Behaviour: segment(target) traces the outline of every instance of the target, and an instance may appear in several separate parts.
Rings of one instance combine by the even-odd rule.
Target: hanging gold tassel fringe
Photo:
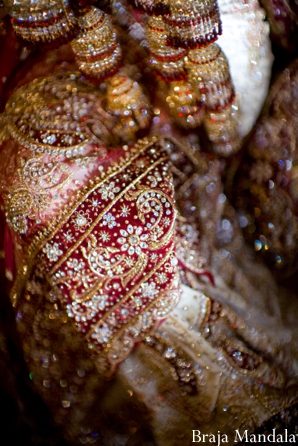
[[[169,13],[168,0],[130,0],[130,3],[136,8],[150,15],[164,15],[168,13]]]
[[[101,81],[117,73],[122,63],[122,56],[120,47],[118,43],[110,20],[107,14],[96,8],[92,7],[82,16],[78,18],[81,31],[78,37],[71,43],[80,71],[90,79],[93,80]]]
[[[221,156],[228,156],[233,154],[239,150],[240,144],[237,129],[237,108],[230,106],[225,109],[220,111],[207,113],[204,119],[204,124],[207,135],[212,143],[214,153]]]
[[[121,141],[128,142],[134,141],[137,132],[146,128],[151,124],[151,118],[150,107],[148,98],[146,97],[138,83],[125,75],[118,74],[112,77],[107,84],[107,100],[106,111],[119,118],[118,123],[113,129],[113,133],[119,137]]]
[[[170,11],[164,15],[164,19],[167,26],[168,39],[167,44],[175,48],[183,48],[190,49],[201,48],[215,41],[222,31],[221,23],[219,13],[218,5],[216,0],[169,0],[168,6]]]
[[[43,48],[50,47],[59,47],[60,45],[68,42],[78,34],[79,30],[76,18],[72,10],[70,9],[68,0],[25,0],[17,2],[13,0],[4,0],[4,5],[11,18],[12,25],[17,36],[23,40],[30,46],[34,47],[42,44]]]
[[[216,44],[211,44],[204,48],[189,51],[186,63],[190,81],[191,82],[196,93],[207,109],[214,111],[222,109],[232,104],[235,96],[234,89],[230,75],[228,62],[226,57],[219,46]]]
[[[147,25],[147,40],[150,54],[149,63],[155,75],[163,80],[167,82],[175,81],[183,79],[187,77],[184,67],[184,59],[187,53],[185,49],[180,48],[176,49],[170,47],[166,45],[167,37],[164,22],[161,16],[153,16],[149,18]]]

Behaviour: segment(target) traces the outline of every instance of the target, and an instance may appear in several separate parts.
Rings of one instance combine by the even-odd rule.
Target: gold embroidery
[[[133,278],[137,279],[143,272],[147,263],[147,259],[145,254],[141,252],[136,263],[132,267],[126,263],[126,255],[119,249],[108,246],[104,248],[97,248],[95,236],[91,234],[88,243],[88,247],[86,250],[83,246],[81,250],[85,259],[87,259],[89,266],[93,273],[105,280],[104,281],[104,286],[108,285],[110,280],[120,278],[123,287],[126,287],[129,281]]]
[[[103,218],[110,230],[115,224],[115,219],[109,211],[121,196],[125,196],[126,192],[135,186],[141,179],[147,175],[149,171],[154,169],[157,166],[167,160],[167,157],[160,157],[156,162],[151,164],[146,171],[141,174],[118,194],[118,196],[109,202],[103,209],[98,216],[79,239],[65,255],[55,266],[52,270],[49,271],[48,275],[49,281],[51,275],[58,269],[68,256],[80,246],[83,240],[87,238],[98,223]],[[90,182],[90,189],[86,187],[86,192],[81,199],[80,204],[85,200],[92,191],[96,190],[100,186],[107,181],[111,179],[126,168],[131,165],[132,161],[139,155],[133,153],[133,156],[128,158],[123,164],[121,162],[110,168],[108,168],[106,174],[103,174],[102,179],[96,178]],[[148,140],[146,139],[142,141],[134,147],[137,149],[141,148],[144,150],[152,145],[156,142],[156,138],[153,138],[151,143],[149,143],[147,147]],[[74,210],[68,214],[69,216],[76,211],[76,204]],[[56,233],[60,228],[58,225]]]
[[[166,194],[161,191],[157,193],[148,187],[138,187],[138,191],[136,192],[129,190],[125,197],[128,201],[136,201],[136,205],[139,209],[138,216],[143,223],[145,222],[145,216],[154,206],[154,220],[152,223],[151,230],[153,233],[148,243],[148,247],[153,250],[165,246],[169,241],[175,224],[175,220],[171,221],[171,225],[165,235],[161,240],[160,237],[163,231],[160,229],[162,217],[167,218],[167,211],[164,207],[174,207],[174,202]],[[164,220],[163,224],[165,224]]]
[[[108,345],[106,350],[102,354],[97,357],[96,361],[97,367],[100,372],[107,372],[107,368],[106,357],[110,368],[112,364],[111,372],[113,370],[116,364],[125,359],[134,346],[134,343],[141,340],[156,327],[156,319],[161,320],[168,316],[177,304],[180,298],[180,292],[178,289],[178,277],[172,285],[173,289],[168,290],[166,293],[158,297],[158,299],[149,306],[146,312],[140,315],[136,315],[130,323],[119,331],[119,332]],[[104,325],[102,327],[105,334],[107,334],[106,330],[108,326]]]
[[[72,175],[72,166],[78,165],[81,169],[91,165],[93,158],[101,155],[106,152],[104,145],[107,141],[107,134],[103,131],[101,140],[93,131],[96,121],[103,121],[102,126],[107,120],[107,116],[102,120],[101,111],[102,94],[93,95],[91,86],[79,80],[78,75],[59,75],[35,80],[15,91],[7,103],[5,111],[1,119],[0,144],[9,139],[13,140],[19,148],[20,154],[16,157],[20,159],[15,174],[10,176],[13,182],[4,189],[4,195],[8,221],[14,231],[26,234],[30,220],[36,221],[40,220],[40,215],[49,205],[52,193],[62,192]],[[90,109],[98,104],[95,111]],[[90,116],[92,112],[92,126],[90,122]]]
[[[37,237],[29,249],[36,252],[35,269],[31,272],[33,258],[29,259],[23,272],[23,282],[20,271],[11,297],[16,298],[14,292],[32,274],[30,281],[42,282],[46,276],[51,294],[60,300],[69,318],[73,319],[76,327],[86,339],[90,351],[108,361],[107,367],[111,369],[133,348],[134,343],[140,340],[163,318],[174,308],[179,297],[177,274],[177,262],[174,251],[174,238],[176,211],[174,207],[173,192],[167,157],[159,153],[159,146],[155,139],[142,141],[132,149],[132,153],[118,164],[109,168],[101,177],[90,181],[90,187],[83,190],[69,212],[62,212],[55,223],[50,225],[50,231],[44,230],[39,241]],[[126,220],[129,213],[131,220]]]
[[[45,210],[50,203],[50,192],[54,190],[59,189],[66,185],[70,179],[71,173],[66,165],[53,161],[47,163],[38,158],[21,159],[20,166],[17,172],[17,184],[14,184],[8,188],[6,209],[7,213],[7,221],[16,232],[26,233],[28,229],[28,218],[33,219],[38,218],[41,212]]]
[[[200,367],[186,351],[178,344],[176,340],[168,336],[164,331],[162,334],[150,334],[138,348],[138,354],[149,370],[157,366],[156,374],[157,378],[156,383],[158,390],[158,394],[171,406],[181,412],[199,422],[210,422],[212,418],[212,412],[206,404],[206,400],[209,396],[206,392],[206,369]]]
[[[143,152],[157,142],[157,137],[153,137],[149,140],[146,138],[136,143],[132,151],[127,155],[125,159],[120,160],[117,165],[111,166],[107,171],[102,173],[101,180],[98,178],[89,181],[89,187],[82,188],[78,194],[68,204],[68,208],[60,212],[57,217],[48,223],[46,227],[40,230],[33,239],[31,243],[28,247],[25,259],[23,262],[23,266],[19,269],[18,274],[10,294],[13,306],[16,306],[18,300],[33,268],[35,258],[40,249],[46,244],[63,225],[66,220],[74,213],[79,203],[81,203],[86,200],[89,194],[98,187],[98,182],[103,183],[107,177],[112,177],[120,172]]]

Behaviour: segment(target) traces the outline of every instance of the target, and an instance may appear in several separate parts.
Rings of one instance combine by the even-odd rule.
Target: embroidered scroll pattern
[[[179,300],[176,257],[174,243],[176,214],[169,166],[166,155],[160,154],[161,146],[146,143],[138,146],[139,153],[134,155],[121,166],[112,167],[86,191],[84,197],[54,233],[44,243],[35,261],[36,268],[30,283],[37,283],[46,276],[51,288],[49,293],[59,298],[66,310],[68,317],[72,318],[79,332],[86,338],[89,350],[99,355],[98,366],[101,369],[117,363],[129,354],[136,341],[140,340],[161,320],[166,317]],[[110,193],[109,200],[104,199]]]
[[[13,181],[2,191],[4,192],[7,220],[14,231],[25,235],[33,222],[39,223],[40,215],[47,207],[55,195],[62,192],[73,175],[73,166],[84,168],[92,166],[93,159],[106,152],[104,145],[110,143],[108,135],[112,138],[112,133],[102,129],[100,135],[96,129],[96,123],[100,122],[103,129],[108,118],[102,119],[101,112],[102,93],[94,94],[91,87],[79,80],[79,76],[73,75],[57,75],[37,79],[16,90],[10,98],[1,120],[0,131],[0,145],[5,141],[11,140],[18,146],[17,163],[17,170],[9,176]]]
[[[38,217],[46,208],[50,203],[50,192],[61,188],[69,182],[72,173],[67,165],[52,161],[47,163],[43,162],[41,158],[29,158],[27,159],[21,159],[20,165],[17,171],[17,183],[9,187],[6,204],[7,214],[7,221],[16,232],[26,233],[28,229],[28,219],[36,219],[38,224]]]

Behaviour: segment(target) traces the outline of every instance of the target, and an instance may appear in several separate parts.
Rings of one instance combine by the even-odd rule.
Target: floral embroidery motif
[[[132,255],[133,253],[141,254],[143,248],[147,248],[148,246],[146,242],[149,236],[148,234],[142,234],[143,230],[142,227],[135,228],[131,225],[128,225],[127,230],[121,229],[120,232],[122,237],[117,240],[121,245],[121,251],[128,251],[128,254]]]
[[[72,234],[71,230],[68,230],[68,231],[64,233],[64,239],[66,243],[69,242],[73,242],[75,240]]]
[[[109,213],[105,215],[104,214],[103,221],[103,225],[107,225],[109,229],[113,229],[112,228],[117,225],[116,224],[115,217],[111,214],[113,213]]]
[[[176,213],[173,196],[173,189],[167,156],[155,140],[149,144],[146,140],[138,144],[122,164],[112,167],[97,180],[97,184],[92,182],[90,189],[74,207],[48,238],[35,261],[42,266],[34,280],[44,273],[52,288],[50,292],[59,298],[67,313],[87,341],[90,351],[98,354],[98,367],[102,368],[102,361],[110,370],[130,352],[136,342],[143,339],[150,330],[174,308],[180,296],[178,289],[178,262],[176,258],[174,245]],[[115,195],[106,202],[102,196],[104,190]],[[51,263],[46,271],[46,258],[51,255]],[[160,180],[153,183],[157,186],[152,188],[152,180],[149,176]],[[141,157],[141,163],[136,163]]]
[[[146,297],[154,298],[154,297],[158,292],[158,291],[154,282],[150,282],[152,283],[143,283],[142,286],[142,294],[145,298]]]
[[[87,117],[90,111],[87,98],[92,89],[85,83],[79,83],[75,75],[67,76],[59,75],[54,77],[40,78],[16,90],[12,95],[7,103],[0,127],[0,146],[3,141],[11,139],[21,151],[22,157],[12,177],[14,181],[3,189],[6,203],[7,220],[13,230],[22,234],[26,233],[34,222],[39,223],[41,214],[47,209],[53,195],[60,194],[73,175],[72,166],[76,165],[83,169],[90,166],[94,157],[106,151],[103,146],[99,149],[99,140],[89,131]],[[117,188],[110,183],[108,188],[101,196],[106,200],[116,193]],[[74,97],[73,88],[81,90],[79,95]],[[101,101],[100,94],[97,101]]]
[[[107,201],[110,199],[111,200],[115,198],[115,194],[117,194],[120,190],[120,188],[115,186],[115,182],[112,181],[112,182],[108,184],[103,186],[99,189],[99,193],[101,194],[101,199]]]
[[[99,204],[99,200],[94,198],[91,203],[91,208],[93,211],[97,208]]]
[[[16,232],[26,233],[28,229],[28,218],[36,218],[40,213],[46,209],[50,201],[50,193],[64,186],[69,181],[71,174],[67,167],[56,162],[45,163],[40,157],[26,159],[22,158],[17,173],[17,183],[12,185],[8,188],[7,201],[6,210],[7,208],[7,221]]]
[[[123,205],[121,208],[121,214],[119,214],[123,217],[128,217],[130,212],[130,210],[128,206],[127,205]]]
[[[43,247],[43,252],[45,253],[48,259],[52,262],[57,261],[59,256],[60,257],[63,253],[63,251],[59,248],[59,244],[57,243],[52,244],[48,243],[47,243],[45,247],[44,249]]]
[[[81,211],[75,213],[74,219],[73,223],[76,230],[80,232],[84,232],[88,226],[92,223],[92,221],[89,215],[89,213],[85,213],[83,210],[79,210]]]
[[[100,234],[99,236],[100,240],[102,240],[104,242],[108,242],[110,240],[110,236],[108,232],[102,231],[98,234]]]

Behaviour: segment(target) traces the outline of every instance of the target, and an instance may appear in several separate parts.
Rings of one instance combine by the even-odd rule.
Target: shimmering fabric
[[[279,75],[271,89],[263,112],[253,132],[247,142],[247,149],[238,171],[236,183],[240,186],[235,188],[236,203],[243,218],[243,225],[246,229],[247,236],[254,244],[256,251],[265,257],[276,270],[284,274],[289,274],[297,268],[297,166],[297,125],[298,63],[296,61]]]
[[[236,104],[239,108],[240,113],[237,116],[239,122],[238,127],[238,132],[242,138],[248,134],[255,122],[260,112],[267,94],[271,73],[273,58],[269,36],[269,28],[268,23],[264,21],[265,13],[257,1],[253,0],[248,1],[220,0],[219,1],[224,32],[218,39],[218,43],[222,48],[226,55],[229,61],[231,74],[236,93]],[[237,46],[235,46],[234,40],[237,35]]]
[[[285,51],[289,54],[297,52],[297,31],[298,33],[297,25],[298,11],[296,2],[289,0],[262,0],[262,4],[266,11],[270,27],[270,34],[273,42],[281,51]]]

